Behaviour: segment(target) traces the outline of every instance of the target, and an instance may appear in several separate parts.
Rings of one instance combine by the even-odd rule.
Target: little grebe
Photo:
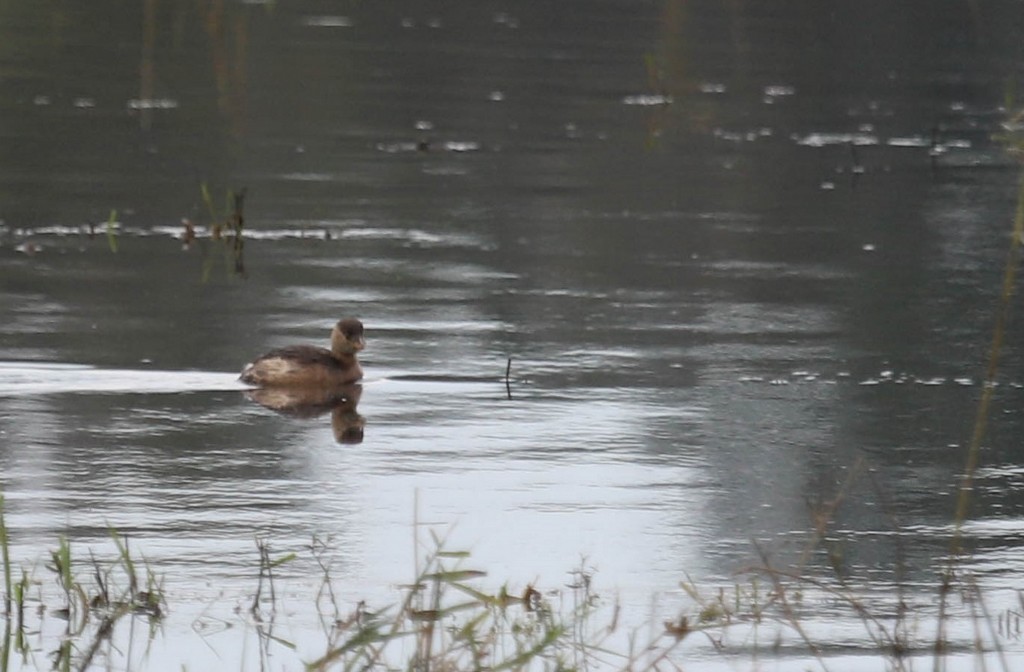
[[[363,374],[355,354],[364,348],[363,325],[357,318],[346,318],[339,321],[331,331],[331,350],[305,345],[295,345],[273,350],[245,366],[240,376],[241,382],[262,387],[330,387],[350,384],[361,379]]]

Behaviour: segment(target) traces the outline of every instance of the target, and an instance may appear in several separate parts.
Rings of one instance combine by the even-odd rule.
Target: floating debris
[[[343,16],[326,15],[328,16],[313,16],[304,18],[301,22],[302,25],[314,27],[350,27],[354,24],[350,18]]]
[[[796,92],[795,87],[787,85],[769,85],[764,88],[764,95],[773,98],[785,96],[793,96]]]
[[[459,153],[478,151],[482,148],[481,143],[474,141],[448,141],[437,143],[425,140],[417,141],[382,142],[375,145],[376,150],[387,153],[420,152],[427,152],[433,150],[438,150]],[[308,175],[306,174],[292,174],[288,179],[300,179],[297,175]],[[307,177],[303,179],[311,179]]]
[[[443,148],[448,151],[455,152],[465,152],[478,151],[481,147],[479,143],[471,141],[448,141],[443,144]]]
[[[41,246],[31,241],[27,241],[18,245],[14,248],[16,252],[23,254],[27,256],[32,256],[42,250]]]
[[[903,385],[914,385],[926,387],[937,387],[951,382],[961,386],[968,387],[976,385],[974,380],[968,377],[951,378],[940,376],[920,377],[912,373],[884,370],[875,375],[867,377],[857,382],[858,386],[877,386],[886,384]],[[806,370],[795,370],[787,374],[772,378],[759,375],[740,375],[737,380],[741,383],[766,383],[773,386],[784,386],[802,383],[832,385],[840,384],[852,377],[849,371],[839,371],[832,376],[818,372]],[[1013,381],[1005,384],[1010,387],[1024,390],[1024,383]]]
[[[791,86],[779,85],[771,85],[765,87],[762,102],[768,105],[773,104],[783,97],[795,95],[795,88]]]
[[[932,139],[917,135],[906,137],[893,137],[886,140],[886,145],[894,147],[923,148],[932,146]]]
[[[726,84],[716,83],[708,83],[703,83],[699,85],[699,92],[707,94],[724,94],[727,90]]]
[[[158,99],[132,99],[127,102],[127,108],[135,110],[158,109],[175,109],[179,106],[177,100],[166,98],[160,98]]]
[[[715,128],[712,133],[716,138],[732,142],[752,142],[764,137],[770,137],[773,132],[770,128],[764,127],[759,129],[744,131],[731,131],[720,128]]]
[[[850,144],[858,146],[871,146],[880,144],[877,136],[863,133],[838,133],[814,132],[802,137],[795,137],[797,144],[812,147],[822,147],[830,145],[835,145]]]
[[[653,106],[668,105],[674,101],[671,96],[658,94],[641,94],[627,96],[623,98],[622,102],[627,105],[644,106]]]

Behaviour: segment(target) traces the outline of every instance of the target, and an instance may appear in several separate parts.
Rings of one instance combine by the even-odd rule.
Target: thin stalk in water
[[[108,245],[111,251],[115,253],[118,251],[118,246],[116,234],[117,214],[117,210],[112,208],[106,224],[106,234]]]
[[[9,542],[8,531],[6,526],[4,504],[4,497],[0,494],[0,553],[2,553],[3,573],[4,571],[5,605],[4,612],[9,620],[11,611],[12,582],[11,575],[11,566],[9,550]]]
[[[1010,310],[1010,301],[1013,295],[1021,245],[1024,240],[1024,175],[1022,175],[1010,245],[1004,270],[1002,288],[982,390],[982,394],[977,409],[962,479],[957,489],[953,531],[950,543],[950,554],[940,580],[938,622],[938,629],[934,644],[935,652],[933,669],[938,672],[945,669],[946,637],[945,633],[947,601],[954,582],[956,565],[963,551],[963,528],[972,499],[973,485],[980,458],[981,445],[984,438],[996,384],[996,376]]]

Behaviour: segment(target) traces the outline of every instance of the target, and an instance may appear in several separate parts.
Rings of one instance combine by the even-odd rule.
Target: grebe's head
[[[336,323],[331,333],[331,350],[335,355],[346,354],[353,354],[364,349],[365,343],[363,334],[364,330],[362,323],[356,318],[344,318]]]

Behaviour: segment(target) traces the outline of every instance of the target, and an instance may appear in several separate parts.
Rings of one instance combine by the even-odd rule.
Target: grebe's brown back
[[[326,387],[350,384],[362,379],[363,373],[355,354],[365,347],[363,324],[356,318],[344,318],[335,324],[331,333],[331,349],[327,349],[306,345],[294,345],[272,350],[245,366],[240,376],[241,382],[262,387]]]

